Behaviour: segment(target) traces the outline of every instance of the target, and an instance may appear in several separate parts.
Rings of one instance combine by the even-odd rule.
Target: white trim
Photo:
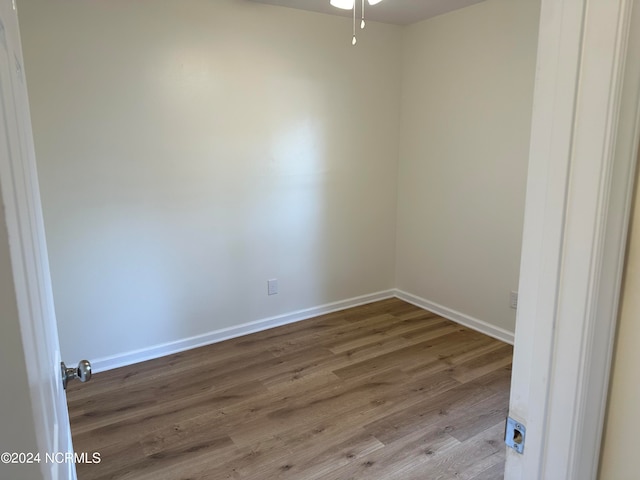
[[[449,308],[401,290],[396,290],[396,297],[407,302],[436,314],[442,317],[479,332],[509,344],[514,345],[514,333],[507,330],[490,324],[486,322]]]
[[[326,314],[390,298],[395,297],[395,290],[388,290],[356,297],[276,316],[221,329],[195,336],[121,354],[92,360],[92,370],[97,373],[149,360],[238,337],[293,323]],[[70,362],[74,365],[78,362]]]
[[[351,308],[395,297],[486,335],[512,345],[514,341],[514,333],[465,314],[406,292],[395,289],[388,290],[344,300],[246,323],[213,331],[203,334],[183,339],[125,353],[92,360],[93,371],[97,373],[121,367],[204,346],[312,318],[318,316]]]
[[[601,447],[609,389],[609,385],[625,259],[628,230],[631,214],[640,135],[640,40],[640,1],[631,0],[633,10],[629,16],[621,19],[622,39],[628,38],[626,57],[623,44],[620,69],[625,71],[616,106],[619,111],[617,118],[617,136],[613,138],[613,160],[611,186],[606,222],[603,223],[604,233],[602,261],[598,288],[593,300],[594,317],[591,321],[588,350],[583,358],[584,368],[589,379],[584,386],[584,416],[589,420],[583,425],[579,425],[579,435],[582,443],[576,448],[579,456],[575,460],[576,478],[596,478],[598,473]]]
[[[596,478],[601,434],[619,292],[631,192],[630,176],[633,171],[637,141],[636,109],[638,104],[637,45],[627,50],[632,0],[543,0],[542,6],[524,230],[510,409],[510,415],[527,426],[527,443],[522,456],[508,449],[505,480],[555,478],[566,480],[588,480]]]

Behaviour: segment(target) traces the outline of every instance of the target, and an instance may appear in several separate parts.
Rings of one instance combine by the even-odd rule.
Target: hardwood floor
[[[439,479],[494,480],[503,478],[505,451],[502,439],[508,405],[512,347],[446,320],[395,298],[99,374],[89,384],[70,384],[68,398],[75,452],[101,453],[100,464],[77,464],[79,480],[106,479],[174,480],[217,479],[269,480],[276,479],[314,480]]]

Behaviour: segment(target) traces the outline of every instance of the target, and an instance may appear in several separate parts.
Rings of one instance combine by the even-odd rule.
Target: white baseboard
[[[514,341],[514,333],[419,297],[397,289],[389,290],[361,296],[251,322],[210,332],[204,334],[112,356],[92,360],[92,370],[97,373],[149,360],[265,330],[326,314],[389,298],[396,297],[400,299],[484,334],[513,345]]]
[[[121,354],[92,360],[92,370],[97,373],[153,359],[191,349],[284,325],[311,318],[317,316],[381,300],[395,297],[395,290],[388,290],[327,304],[255,321],[236,326],[230,327],[183,339]]]
[[[488,323],[470,316],[406,292],[396,289],[395,296],[400,299],[448,319],[464,326],[512,345],[514,344],[514,332],[494,326]]]

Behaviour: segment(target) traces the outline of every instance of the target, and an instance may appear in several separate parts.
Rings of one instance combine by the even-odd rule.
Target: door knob
[[[90,380],[92,375],[91,365],[89,361],[85,360],[81,360],[79,363],[77,368],[68,368],[63,361],[61,364],[61,368],[63,388],[66,390],[67,383],[71,380],[76,379],[80,380],[82,382],[86,382]]]

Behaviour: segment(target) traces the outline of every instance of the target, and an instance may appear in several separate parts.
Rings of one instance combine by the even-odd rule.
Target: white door
[[[28,366],[26,370],[37,437],[42,478],[59,480],[76,479],[73,462],[47,461],[45,455],[73,451],[65,393],[61,383],[60,354],[38,185],[33,142],[17,17],[13,0],[0,0],[0,183],[8,233],[13,276],[21,333],[21,340]]]

